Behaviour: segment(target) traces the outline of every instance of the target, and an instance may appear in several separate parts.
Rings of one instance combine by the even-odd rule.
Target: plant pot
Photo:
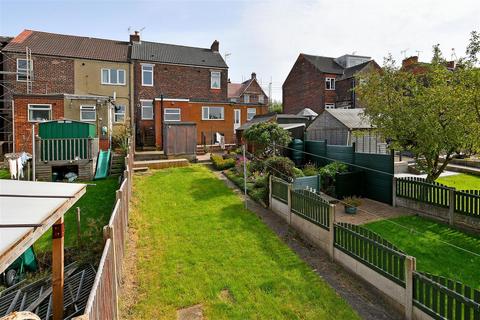
[[[345,205],[344,207],[345,211],[345,213],[349,214],[353,214],[357,213],[357,207],[349,206]]]

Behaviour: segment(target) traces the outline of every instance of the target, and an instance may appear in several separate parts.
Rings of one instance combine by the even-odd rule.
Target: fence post
[[[335,215],[335,211],[336,205],[330,203],[329,208],[329,253],[332,263],[334,260],[334,231]]]
[[[413,277],[413,273],[416,269],[416,261],[415,257],[410,256],[406,256],[405,263],[405,291],[406,289],[405,296],[405,320],[409,320],[413,319],[413,283],[414,279]]]
[[[393,177],[392,182],[393,183],[392,186],[392,206],[395,207],[396,207],[396,196],[397,182],[397,178],[395,177]]]
[[[455,193],[456,189],[452,188],[449,188],[449,210],[448,215],[449,223],[450,225],[454,225],[454,220],[455,202]]]
[[[78,207],[76,209],[77,230],[77,245],[80,246],[81,242],[81,209],[82,208]]]
[[[113,297],[115,300],[114,311],[114,315],[115,315],[114,319],[119,319],[119,313],[118,315],[119,310],[118,301],[118,280],[117,278],[118,274],[117,270],[116,251],[115,249],[116,247],[115,230],[113,226],[105,225],[103,229],[104,240],[110,239],[111,243],[113,270],[113,287],[112,285],[113,293]]]
[[[291,198],[292,184],[288,184],[287,200],[288,204],[288,211],[289,217],[288,222],[289,220],[289,225],[291,225],[291,221],[292,213],[291,211],[292,207]]]
[[[269,175],[269,208],[272,209],[272,175]]]

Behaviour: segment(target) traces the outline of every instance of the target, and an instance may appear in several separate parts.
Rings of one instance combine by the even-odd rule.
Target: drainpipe
[[[161,146],[162,150],[164,149],[163,142],[163,127],[164,117],[163,104],[164,96],[162,92],[160,95],[160,102],[161,106],[160,111],[160,128],[161,142]]]

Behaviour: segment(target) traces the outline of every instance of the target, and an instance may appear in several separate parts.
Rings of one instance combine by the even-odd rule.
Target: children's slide
[[[110,165],[111,151],[109,148],[107,151],[100,150],[98,156],[97,160],[96,171],[94,179],[95,180],[103,179],[107,177]]]

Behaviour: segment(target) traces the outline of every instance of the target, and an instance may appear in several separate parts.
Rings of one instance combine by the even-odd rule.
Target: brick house
[[[135,107],[136,139],[137,147],[162,149],[163,145],[162,128],[165,123],[178,121],[195,123],[197,132],[197,145],[204,145],[215,144],[217,134],[224,136],[226,144],[236,143],[235,126],[245,122],[248,116],[249,109],[255,108],[257,115],[266,112],[266,106],[255,104],[237,104],[228,100],[228,67],[219,52],[219,42],[215,40],[209,48],[201,48],[150,42],[141,40],[139,34],[135,33],[129,37],[132,48],[131,56],[134,72],[134,103]]]
[[[418,56],[411,56],[402,60],[402,64],[401,69],[403,71],[410,72],[416,75],[420,75],[426,72],[430,63],[424,62],[420,62]],[[456,65],[455,61],[446,61],[445,63],[445,67],[450,70],[455,70],[456,66]]]
[[[358,102],[355,96],[355,75],[361,72],[366,72],[381,68],[378,64],[369,57],[352,55],[346,55],[336,58],[303,54],[300,54],[287,77],[282,86],[283,106],[285,113],[296,114],[305,108],[309,108],[319,114],[325,109],[336,108],[359,108]]]

